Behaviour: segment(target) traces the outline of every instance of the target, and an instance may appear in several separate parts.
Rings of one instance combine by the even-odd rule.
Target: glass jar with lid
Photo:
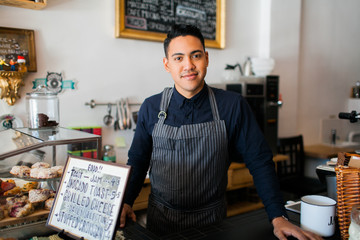
[[[59,124],[59,101],[56,92],[49,90],[46,86],[42,85],[37,87],[35,91],[26,94],[26,105],[28,117],[28,126],[30,129],[51,128],[56,128]]]

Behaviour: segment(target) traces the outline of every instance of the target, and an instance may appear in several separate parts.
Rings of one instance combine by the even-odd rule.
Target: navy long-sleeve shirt
[[[229,165],[231,161],[238,162],[243,161],[246,165],[253,177],[257,191],[262,200],[270,219],[280,216],[286,216],[285,210],[275,171],[272,153],[268,146],[252,112],[245,99],[238,93],[212,88],[218,108],[220,119],[225,121],[228,140],[228,147],[230,159]],[[128,165],[132,165],[132,172],[124,202],[132,206],[139,193],[144,182],[149,165],[152,152],[152,133],[154,126],[158,120],[158,116],[162,94],[161,93],[146,99],[140,109],[135,134],[128,155]],[[187,99],[178,93],[175,88],[168,108],[165,124],[177,127],[188,124],[193,124],[212,121],[213,117],[210,104],[207,86],[206,83],[204,87],[200,92],[190,99]]]

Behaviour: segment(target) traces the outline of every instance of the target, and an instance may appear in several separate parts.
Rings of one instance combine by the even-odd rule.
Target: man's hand
[[[135,222],[136,222],[136,216],[131,206],[125,203],[123,204],[123,208],[121,212],[120,221],[120,228],[126,227],[125,226],[127,217],[131,219]]]
[[[277,217],[272,220],[272,222],[274,229],[274,235],[280,240],[286,240],[288,236],[292,236],[298,239],[299,240],[322,240],[323,238],[311,232],[304,230],[297,226],[291,223],[282,217]]]

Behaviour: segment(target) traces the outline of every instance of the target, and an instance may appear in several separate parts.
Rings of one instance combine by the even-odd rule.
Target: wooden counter
[[[319,144],[314,145],[304,146],[305,157],[312,158],[329,159],[335,157],[337,157],[337,153],[340,152],[353,152],[356,150],[352,148],[337,147],[328,145]]]

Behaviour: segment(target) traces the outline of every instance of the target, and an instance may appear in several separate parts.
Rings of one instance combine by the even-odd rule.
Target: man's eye
[[[200,58],[201,56],[201,54],[197,54],[193,55],[193,58]]]
[[[174,60],[177,61],[181,61],[182,57],[175,57]]]

